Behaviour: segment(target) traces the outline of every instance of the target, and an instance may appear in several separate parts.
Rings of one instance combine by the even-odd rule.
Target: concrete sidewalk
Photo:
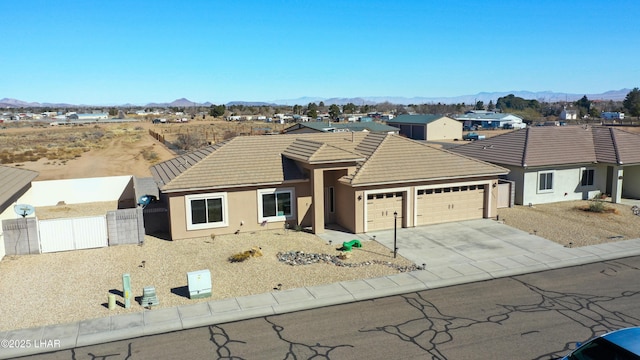
[[[388,276],[293,289],[242,297],[232,298],[94,319],[73,323],[1,332],[0,358],[8,358],[96,344],[216,324],[382,297],[522,274],[632,256],[640,255],[640,239],[628,240],[577,248],[569,248],[492,220],[484,219],[414,228],[397,229],[396,241],[399,254],[426,269],[407,273],[401,273]],[[374,239],[393,250],[393,229],[356,235],[337,231],[328,231],[320,237],[335,244],[355,239],[363,240],[366,250],[366,242]]]

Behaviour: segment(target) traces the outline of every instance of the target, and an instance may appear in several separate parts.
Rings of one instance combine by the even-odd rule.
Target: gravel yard
[[[573,201],[536,205],[531,207],[525,206],[518,206],[511,208],[498,209],[499,217],[505,224],[567,246],[577,247],[630,239],[640,238],[640,216],[634,215],[629,205],[615,204],[608,202],[603,202],[606,211],[601,213],[585,211],[589,206],[590,201]]]
[[[276,288],[287,289],[356,279],[376,277],[397,273],[415,265],[401,257],[394,259],[389,249],[374,241],[363,242],[363,248],[353,248],[352,257],[342,261],[359,266],[337,266],[333,263],[320,262],[308,265],[292,266],[278,260],[277,253],[302,252],[309,254],[337,255],[336,244],[330,245],[316,236],[303,232],[272,230],[188,240],[168,241],[147,235],[144,245],[124,245],[105,248],[24,256],[6,256],[0,263],[0,306],[2,313],[0,320],[0,331],[60,323],[65,323],[117,314],[141,311],[142,307],[133,298],[130,310],[118,305],[115,310],[108,310],[106,304],[109,291],[114,292],[121,303],[122,273],[130,273],[133,296],[140,297],[144,286],[155,286],[160,303],[160,308],[190,303],[270,292]],[[605,203],[610,212],[596,213],[581,210],[590,203],[586,200],[560,203],[499,209],[499,217],[508,225],[565,245],[574,247],[635,238],[640,238],[640,216],[633,215],[628,205]],[[209,268],[212,274],[213,298],[191,300],[186,297],[186,273]],[[231,255],[249,250],[253,247],[260,247],[263,256],[250,258],[244,262],[232,263],[227,260]],[[41,215],[56,214],[61,209],[41,209]],[[106,209],[114,204],[104,203]]]
[[[122,274],[130,273],[133,296],[140,297],[144,286],[155,286],[160,303],[159,308],[232,297],[271,292],[281,284],[281,290],[341,281],[382,276],[400,272],[393,266],[406,267],[414,264],[400,257],[394,259],[389,249],[374,241],[363,242],[363,248],[353,248],[351,257],[343,262],[352,264],[371,263],[352,267],[321,263],[293,267],[277,260],[276,254],[280,252],[301,251],[307,254],[320,254],[337,255],[336,244],[330,245],[314,235],[304,232],[271,230],[265,231],[187,240],[169,241],[147,236],[144,245],[123,245],[104,248],[23,256],[6,256],[0,263],[0,308],[2,312],[0,331],[75,321],[143,310],[133,299],[129,310],[117,305],[115,310],[108,310],[106,306],[109,291],[115,292],[117,301],[121,302]],[[211,298],[188,300],[186,272],[211,269],[213,293]],[[259,246],[264,256],[251,258],[239,263],[232,263],[227,260],[231,255],[245,251]]]

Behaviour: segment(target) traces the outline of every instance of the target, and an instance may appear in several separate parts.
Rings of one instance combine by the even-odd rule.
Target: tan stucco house
[[[397,217],[397,227],[409,227],[451,221],[492,217],[496,215],[495,188],[498,177],[507,173],[505,168],[429,146],[423,143],[392,134],[354,133],[356,132],[237,137],[153,166],[151,170],[159,187],[161,200],[167,208],[170,235],[173,240],[259,230],[304,227],[321,234],[327,225],[334,224],[354,233],[360,233],[393,228]]]

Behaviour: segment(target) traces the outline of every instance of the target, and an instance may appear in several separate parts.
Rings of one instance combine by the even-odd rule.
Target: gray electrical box
[[[190,272],[187,273],[187,278],[189,294],[190,299],[195,299],[202,298],[211,297],[212,289],[211,277],[210,270],[206,269],[202,270]]]

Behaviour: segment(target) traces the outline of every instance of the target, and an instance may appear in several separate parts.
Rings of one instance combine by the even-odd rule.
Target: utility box
[[[211,293],[212,287],[210,270],[206,269],[202,270],[190,272],[187,273],[187,278],[189,294],[190,299],[195,299],[202,298],[211,297]]]

